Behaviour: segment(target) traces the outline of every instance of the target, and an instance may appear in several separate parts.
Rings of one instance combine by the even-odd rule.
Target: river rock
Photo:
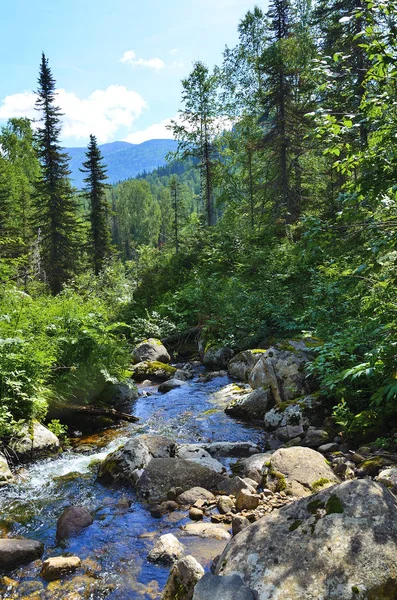
[[[259,420],[263,419],[272,401],[269,389],[259,388],[244,396],[237,398],[228,405],[225,410],[225,414],[247,420]]]
[[[294,346],[293,341],[289,341],[283,346],[269,348],[261,357],[252,370],[249,376],[248,381],[252,388],[270,388],[274,400],[279,403],[291,399],[310,393],[312,387],[305,371],[305,367],[307,363],[312,357],[312,351],[308,348],[302,349],[297,342]],[[284,347],[289,349],[280,349]]]
[[[306,446],[312,448],[317,448],[327,442],[329,438],[328,434],[325,430],[317,429],[313,427],[309,427],[302,443],[302,446]]]
[[[35,560],[41,557],[44,551],[44,547],[42,543],[34,540],[24,539],[0,539],[0,569],[5,570],[9,570],[21,564],[26,564]]]
[[[41,456],[58,452],[60,448],[60,443],[58,437],[47,428],[37,421],[35,419],[30,425],[28,424],[23,425],[19,433],[18,437],[13,438],[9,443],[10,448],[20,457],[27,457],[32,455]]]
[[[195,462],[211,469],[218,473],[223,473],[227,470],[220,462],[215,459],[203,448],[195,444],[185,444],[176,447],[175,454],[179,458]]]
[[[137,387],[131,383],[120,383],[122,382],[115,383],[107,382],[101,394],[95,400],[100,404],[122,406],[135,400],[139,397],[139,393]]]
[[[167,492],[173,487],[180,487],[185,491],[195,486],[203,487],[208,490],[215,489],[217,484],[223,477],[214,470],[191,461],[175,458],[152,459],[144,471],[137,483],[137,491],[140,498],[152,502],[156,502],[167,497]]]
[[[143,341],[135,347],[132,353],[132,359],[135,364],[146,361],[156,361],[162,363],[168,364],[170,362],[171,358],[168,352],[164,346],[161,341],[155,338],[150,338]]]
[[[193,378],[193,375],[189,370],[185,369],[177,369],[174,374],[174,378],[180,381],[185,381],[189,380]]]
[[[212,456],[233,457],[240,457],[249,456],[259,452],[260,448],[255,444],[251,442],[212,442],[200,445]]]
[[[248,477],[259,483],[257,484],[261,483],[263,476],[265,464],[269,462],[272,454],[270,451],[266,453],[261,453],[255,454],[249,457],[238,460],[236,464],[233,467],[233,471],[240,474],[243,477]]]
[[[232,532],[233,536],[237,535],[238,533],[250,525],[250,521],[245,517],[242,515],[233,515],[232,520]]]
[[[194,521],[199,521],[203,519],[204,517],[204,512],[202,509],[192,506],[189,510],[189,518]]]
[[[13,483],[15,480],[13,475],[9,467],[6,457],[1,453],[0,454],[0,487],[7,484]]]
[[[257,494],[253,494],[250,489],[246,488],[239,491],[236,498],[236,508],[238,511],[247,510],[255,510],[259,506],[260,498]]]
[[[177,389],[187,385],[186,381],[179,380],[175,378],[173,378],[166,381],[159,385],[158,390],[160,392],[165,394],[175,389]]]
[[[225,514],[232,511],[235,507],[235,503],[230,496],[223,495],[219,495],[217,499],[217,506],[218,510],[221,514]]]
[[[189,555],[188,556],[181,558],[172,568],[162,595],[161,600],[192,600],[195,585],[204,574],[204,569],[193,556]]]
[[[57,541],[71,537],[79,532],[93,523],[93,518],[89,511],[85,507],[72,505],[66,508],[58,519],[57,526],[56,537]]]
[[[181,558],[184,552],[184,547],[173,534],[169,533],[161,536],[158,540],[148,556],[148,561],[159,564],[171,565]]]
[[[104,461],[100,464],[98,472],[98,479],[104,482],[115,481],[127,482],[135,486],[137,475],[134,471],[143,469],[148,465],[152,457],[147,446],[139,436],[130,440],[120,448],[106,457]]]
[[[201,487],[196,486],[178,495],[177,500],[178,504],[185,506],[190,506],[194,504],[199,500],[202,500],[208,503],[212,503],[216,501],[215,497],[212,493],[205,489]]]
[[[180,528],[185,535],[189,535],[196,536],[203,538],[211,538],[221,540],[229,540],[231,536],[227,529],[218,524],[208,523],[201,522],[203,523],[189,523],[180,527]]]
[[[395,494],[397,490],[397,467],[390,467],[392,468],[385,469],[380,472],[376,478],[377,481],[382,484],[389,488]]]
[[[145,361],[137,363],[133,366],[131,370],[133,379],[138,382],[143,381],[147,379],[151,381],[166,381],[170,379],[175,373],[176,369],[170,365],[157,361]]]
[[[285,491],[293,496],[302,497],[309,495],[320,488],[334,484],[340,481],[326,461],[323,455],[310,448],[297,447],[288,448],[281,448],[272,454],[270,458],[268,470],[265,476],[266,486],[273,491]]]
[[[245,586],[243,581],[240,576],[235,575],[220,577],[207,572],[198,582],[195,587],[194,590],[193,600],[254,600],[254,596],[251,590]]]
[[[247,382],[252,370],[256,364],[266,351],[267,350],[247,350],[239,353],[232,358],[228,365],[228,372],[231,377],[239,381]]]
[[[42,568],[40,574],[41,577],[48,581],[54,581],[60,579],[64,576],[78,569],[81,565],[81,561],[79,557],[75,556],[70,556],[66,557],[60,556],[62,557],[53,557],[48,559],[43,562]]]
[[[203,359],[203,363],[207,368],[214,369],[227,369],[229,362],[233,356],[234,353],[232,349],[227,347],[220,347],[218,348],[209,348],[204,354]]]
[[[150,434],[143,434],[138,437],[147,447],[150,453],[153,458],[168,458],[173,454],[175,445],[174,440],[168,437],[162,435]]]
[[[224,478],[218,483],[217,488],[222,494],[229,495],[237,496],[240,491],[244,489],[247,489],[253,493],[255,493],[255,488],[251,488],[243,479],[238,476],[228,478]]]
[[[302,425],[288,425],[284,427],[280,427],[273,433],[280,441],[285,442],[298,438],[302,438],[305,434]]]
[[[289,426],[301,427],[303,432],[303,425],[308,426],[309,422],[304,419],[301,407],[297,404],[292,404],[283,409],[277,406],[265,413],[264,420],[265,427],[271,430],[283,428]]]
[[[247,586],[256,592],[258,600],[332,600],[351,600],[356,597],[367,600],[394,599],[397,586],[397,507],[396,500],[387,489],[370,480],[355,480],[346,482],[320,492],[313,497],[302,499],[268,515],[246,528],[227,545],[217,565],[216,573],[220,575],[239,574]]]

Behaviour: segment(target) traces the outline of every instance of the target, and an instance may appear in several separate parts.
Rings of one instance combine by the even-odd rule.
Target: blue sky
[[[1,75],[0,80],[0,124],[12,116],[34,116],[34,95],[41,53],[46,52],[59,90],[58,100],[64,113],[63,142],[68,146],[82,146],[86,144],[89,133],[93,132],[101,143],[122,140],[138,143],[147,139],[170,136],[164,127],[180,108],[181,79],[189,73],[193,60],[202,60],[210,66],[220,63],[225,44],[232,46],[237,42],[237,25],[247,10],[257,4],[266,9],[266,3],[253,0],[95,0],[1,0],[2,35],[0,39]]]

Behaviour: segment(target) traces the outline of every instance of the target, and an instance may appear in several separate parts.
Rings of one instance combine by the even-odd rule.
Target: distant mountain
[[[138,144],[133,144],[126,142],[114,142],[101,145],[100,149],[103,155],[105,164],[107,165],[107,174],[109,178],[109,183],[114,183],[134,177],[139,174],[152,171],[157,168],[166,164],[165,157],[167,153],[176,149],[177,145],[176,141],[169,139],[154,139]],[[86,149],[82,147],[65,149],[71,159],[70,164],[70,168],[72,172],[71,177],[74,185],[80,189],[83,185],[83,179],[85,175],[79,171],[85,158]]]

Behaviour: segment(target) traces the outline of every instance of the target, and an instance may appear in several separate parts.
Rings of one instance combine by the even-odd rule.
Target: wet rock
[[[259,452],[260,448],[255,444],[251,442],[213,442],[211,443],[203,444],[202,447],[213,456],[232,457],[240,457],[249,456]]]
[[[272,453],[269,452],[265,453],[261,453],[255,454],[247,458],[241,459],[233,466],[233,471],[238,473],[244,477],[248,477],[254,480],[258,483],[261,483],[265,464],[269,462]]]
[[[170,379],[175,373],[176,369],[170,365],[157,361],[145,361],[135,364],[132,368],[132,376],[135,381],[139,382],[148,379],[152,381],[166,381]]]
[[[9,570],[21,564],[26,564],[35,560],[41,557],[44,551],[44,547],[42,543],[34,540],[24,539],[0,539],[0,569]]]
[[[317,448],[323,444],[328,441],[329,435],[325,430],[316,429],[312,427],[309,427],[304,438],[302,445],[312,448]]]
[[[130,440],[120,448],[106,457],[104,461],[100,464],[98,472],[98,479],[104,481],[121,481],[128,482],[134,485],[136,481],[134,471],[143,469],[148,465],[152,457],[147,446],[139,436]]]
[[[326,599],[350,600],[354,597],[366,599],[394,598],[397,587],[397,571],[395,558],[397,550],[397,501],[388,490],[371,480],[357,480],[346,482],[323,491],[310,498],[304,498],[268,515],[246,528],[227,545],[218,563],[216,571],[218,575],[240,574],[244,582],[256,592],[258,600],[276,600],[284,597],[290,600]]]
[[[266,350],[247,350],[237,354],[237,355],[232,358],[228,365],[228,371],[230,376],[235,379],[239,381],[247,382],[252,370],[261,357],[265,354]]]
[[[217,497],[217,507],[219,511],[221,514],[225,514],[231,511],[235,508],[235,502],[228,496],[222,495]]]
[[[198,379],[200,382],[207,383],[213,380],[214,379],[227,376],[227,371],[223,370],[219,370],[221,371],[213,371],[205,373],[199,375]]]
[[[251,590],[245,586],[243,581],[239,575],[224,576],[222,577],[214,575],[211,573],[206,573],[195,586],[194,591],[193,600],[254,600],[254,596]]]
[[[172,486],[180,487],[185,491],[195,486],[202,487],[209,490],[215,489],[217,484],[222,478],[220,474],[213,470],[191,461],[175,458],[153,459],[145,469],[137,484],[137,491],[140,498],[154,502],[167,497],[167,493]]]
[[[308,495],[324,487],[339,483],[339,479],[327,463],[323,455],[310,448],[298,447],[289,448],[281,448],[272,454],[269,463],[268,471],[265,477],[266,486],[273,491],[284,491],[294,496],[302,497]]]
[[[0,454],[0,487],[7,484],[13,483],[15,480],[13,475],[9,467],[6,457],[1,453]]]
[[[173,534],[169,533],[161,536],[148,556],[148,561],[158,564],[171,565],[181,558],[184,552],[184,547]]]
[[[192,600],[195,585],[204,574],[204,570],[202,567],[193,556],[188,555],[188,556],[181,558],[173,567],[171,571],[162,595],[161,600]]]
[[[140,440],[146,445],[150,453],[153,458],[167,458],[171,456],[174,450],[175,442],[170,438],[162,435],[148,434],[144,434],[139,436]]]
[[[259,420],[263,419],[272,401],[270,396],[269,389],[259,388],[244,396],[237,398],[228,405],[225,410],[225,414],[247,420]]]
[[[74,506],[74,505],[66,508],[58,519],[57,524],[56,539],[60,540],[68,538],[79,533],[82,529],[87,527],[93,523],[93,518],[89,511],[84,506]]]
[[[189,380],[193,378],[193,375],[189,370],[185,369],[178,369],[175,371],[174,378],[181,381],[185,381]]]
[[[158,390],[160,392],[165,394],[175,389],[177,389],[187,385],[186,381],[184,381],[174,378],[173,378],[166,381],[159,385]]]
[[[339,446],[338,444],[334,442],[329,442],[331,443],[324,444],[318,447],[318,451],[322,453],[326,454],[338,451],[339,450]]]
[[[190,523],[186,525],[181,526],[181,530],[185,535],[189,535],[196,536],[204,538],[212,538],[220,540],[229,540],[231,536],[227,529],[218,524],[208,523],[203,523]]]
[[[189,511],[189,518],[194,521],[199,521],[203,519],[204,515],[204,514],[203,510],[200,509],[195,507],[191,507]]]
[[[229,362],[233,356],[234,353],[232,349],[225,347],[221,347],[219,348],[209,348],[204,354],[203,359],[203,363],[207,368],[214,369],[227,369]]]
[[[180,505],[187,506],[195,504],[199,500],[203,500],[209,503],[212,503],[216,501],[215,497],[212,493],[205,489],[201,487],[196,486],[184,492],[177,497],[177,501]]]
[[[237,496],[240,491],[247,488],[253,493],[255,492],[255,488],[250,488],[244,480],[237,476],[230,478],[224,478],[218,483],[217,488],[222,494],[229,495]]]
[[[241,515],[234,515],[232,518],[232,532],[233,536],[237,535],[238,533],[250,525],[250,521],[245,517]]]
[[[186,460],[192,461],[209,468],[213,470],[218,473],[223,473],[227,470],[220,462],[215,459],[203,448],[198,445],[194,444],[185,444],[176,447],[175,451],[175,455],[179,458]]]
[[[13,451],[20,457],[27,457],[32,455],[37,456],[42,456],[58,452],[60,448],[60,443],[58,438],[47,428],[37,421],[33,421],[30,425],[28,424],[23,425],[18,436],[12,439],[8,444]]]
[[[64,576],[76,570],[81,566],[81,562],[80,558],[76,556],[71,556],[65,557],[53,557],[48,559],[43,562],[42,568],[40,574],[41,577],[48,581],[54,581],[60,579]]]
[[[238,511],[247,510],[255,510],[259,506],[260,498],[258,495],[254,494],[248,489],[243,489],[237,494],[236,503],[236,508]]]
[[[132,353],[132,359],[135,364],[146,361],[156,361],[162,363],[168,364],[170,362],[171,358],[168,352],[164,346],[161,341],[155,338],[150,338],[145,340],[139,344],[135,347]]]

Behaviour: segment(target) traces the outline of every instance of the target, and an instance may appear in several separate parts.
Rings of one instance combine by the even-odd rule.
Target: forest
[[[266,347],[273,341],[307,334],[318,341],[308,373],[317,377],[323,394],[333,399],[335,421],[346,436],[369,431],[380,446],[394,449],[395,439],[389,434],[397,423],[397,298],[397,154],[396,149],[397,1],[374,0],[272,0],[268,12],[256,7],[238,23],[238,44],[226,49],[214,70],[198,60],[182,83],[180,112],[170,127],[178,145],[167,166],[111,186],[107,184],[106,169],[93,131],[82,166],[85,189],[74,190],[69,179],[68,157],[61,145],[61,114],[57,105],[56,80],[44,53],[39,68],[35,124],[24,118],[11,118],[0,132],[0,439],[5,440],[33,417],[44,422],[50,406],[94,402],[107,382],[128,380],[131,346],[146,336],[164,337],[198,328],[208,347],[222,345],[237,350]],[[63,423],[51,423],[58,433]]]

